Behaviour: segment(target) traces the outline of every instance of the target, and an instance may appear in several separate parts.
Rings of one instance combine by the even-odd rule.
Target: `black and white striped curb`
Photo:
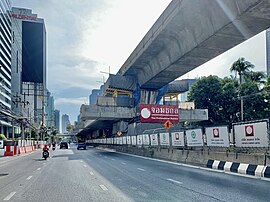
[[[221,170],[238,173],[242,174],[246,174],[261,177],[265,177],[270,178],[270,166],[257,165],[251,164],[238,163],[232,162],[223,161],[213,160],[209,159],[207,163],[207,167],[209,168]]]

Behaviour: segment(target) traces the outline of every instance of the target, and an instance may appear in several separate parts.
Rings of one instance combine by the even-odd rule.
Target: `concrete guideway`
[[[206,0],[202,1],[194,0],[173,0],[134,50],[118,72],[121,76],[131,76],[135,77],[142,88],[149,89],[158,89],[179,77],[235,46],[270,27],[270,0],[247,0],[249,1],[235,0],[218,1]]]

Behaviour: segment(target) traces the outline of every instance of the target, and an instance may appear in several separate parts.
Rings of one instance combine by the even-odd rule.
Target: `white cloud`
[[[79,105],[88,103],[87,102],[87,97],[82,97],[78,98],[59,98],[55,100],[55,104],[57,105],[70,104]]]

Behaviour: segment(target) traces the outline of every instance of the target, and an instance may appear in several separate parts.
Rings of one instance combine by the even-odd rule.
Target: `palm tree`
[[[261,72],[255,72],[251,71],[249,72],[245,72],[244,75],[245,80],[248,81],[254,82],[260,84],[264,84],[265,82],[266,77],[265,73]]]
[[[251,62],[244,60],[246,59],[242,57],[240,58],[232,64],[231,68],[230,69],[231,73],[232,72],[238,73],[240,82],[241,85],[242,83],[242,75],[247,72],[249,72],[249,70],[254,68],[254,66]]]
[[[240,87],[242,84],[242,75],[247,72],[249,72],[249,70],[254,68],[254,65],[248,61],[246,61],[244,57],[242,57],[240,58],[232,64],[231,68],[230,69],[231,73],[232,72],[238,73],[240,82]],[[243,109],[243,98],[241,95],[241,118],[242,122],[244,120]]]

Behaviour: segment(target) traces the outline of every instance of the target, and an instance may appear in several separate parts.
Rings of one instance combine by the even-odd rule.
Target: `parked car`
[[[78,143],[77,147],[77,151],[78,150],[81,148],[85,150],[86,150],[86,143]]]
[[[67,149],[68,149],[68,143],[66,142],[61,142],[60,145],[60,149],[64,149],[62,148]]]

